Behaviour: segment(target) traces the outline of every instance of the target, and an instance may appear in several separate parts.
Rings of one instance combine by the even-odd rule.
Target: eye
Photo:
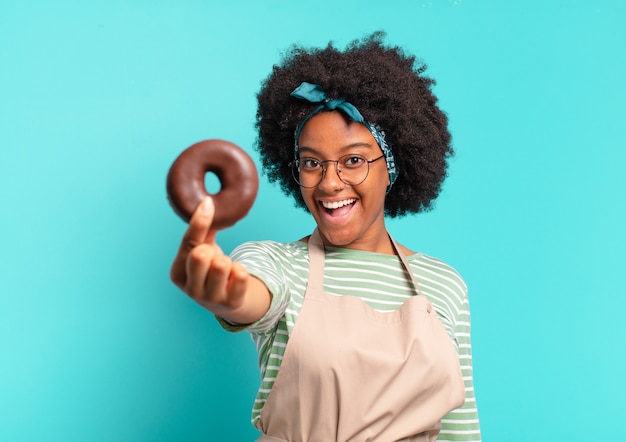
[[[341,162],[344,168],[358,168],[362,166],[366,161],[367,160],[363,157],[359,155],[348,155],[344,157],[343,157]]]
[[[303,170],[308,171],[312,171],[322,167],[320,161],[314,158],[301,158],[299,161],[300,166]]]

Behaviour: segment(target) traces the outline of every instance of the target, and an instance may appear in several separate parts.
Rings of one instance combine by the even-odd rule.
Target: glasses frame
[[[370,164],[384,157],[384,153],[376,158],[369,160],[364,156],[360,154],[346,154],[335,160],[320,160],[314,157],[304,157],[291,161],[288,165],[292,172],[292,176],[294,180],[300,187],[307,188],[315,188],[322,182],[325,176],[327,169],[326,163],[335,163],[335,168],[337,175],[342,182],[350,186],[356,186],[364,182],[369,175],[370,168]],[[367,167],[367,171],[363,179],[357,183],[351,183],[346,181],[342,176],[341,170],[339,167],[339,161],[346,157],[359,157],[365,160]],[[299,178],[300,174],[300,161],[307,159],[317,161],[322,167],[322,172],[319,181],[314,185],[310,186],[306,186],[301,183]]]

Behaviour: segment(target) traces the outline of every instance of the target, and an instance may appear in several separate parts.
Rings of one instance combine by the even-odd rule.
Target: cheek
[[[375,176],[377,185],[376,186],[376,192],[381,191],[383,195],[386,195],[386,190],[390,184],[390,180],[388,172],[387,172],[386,168],[383,170],[379,170]]]
[[[313,207],[311,206],[315,206],[315,202],[312,195],[312,191],[311,189],[301,188],[301,195],[309,211],[311,211]]]

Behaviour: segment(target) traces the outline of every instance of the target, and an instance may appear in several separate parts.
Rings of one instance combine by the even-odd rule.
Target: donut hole
[[[215,173],[211,172],[207,172],[204,178],[204,182],[206,191],[210,194],[217,194],[222,189],[221,183],[218,177]]]

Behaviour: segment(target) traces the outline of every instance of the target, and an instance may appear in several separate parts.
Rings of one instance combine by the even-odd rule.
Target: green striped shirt
[[[262,380],[252,411],[252,423],[257,426],[262,408],[270,392],[279,370],[288,340],[302,306],[307,283],[309,262],[308,244],[299,241],[285,244],[272,241],[244,243],[231,253],[232,259],[244,265],[250,273],[264,281],[273,296],[269,311],[257,322],[246,327],[257,347]],[[445,328],[457,348],[465,384],[466,400],[464,405],[446,415],[442,420],[442,427],[438,441],[481,441],[473,384],[470,333],[470,316],[466,285],[461,277],[453,268],[439,260],[420,253],[407,256],[410,267],[424,295],[432,302]],[[357,295],[374,309],[380,311],[390,311],[398,309],[407,298],[416,294],[398,256],[348,249],[326,247],[324,291],[337,296]],[[223,327],[232,332],[243,329],[220,321]]]

